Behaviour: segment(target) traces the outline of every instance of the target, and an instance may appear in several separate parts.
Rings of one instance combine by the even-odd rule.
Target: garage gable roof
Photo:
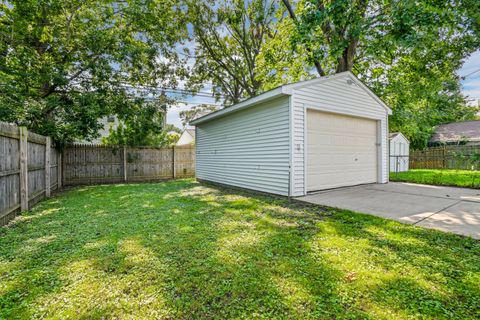
[[[391,109],[362,82],[352,73],[348,71],[328,76],[326,76],[281,86],[256,96],[245,100],[229,107],[221,109],[194,120],[190,122],[190,125],[196,125],[242,110],[261,102],[265,102],[286,95],[292,95],[295,89],[320,84],[323,82],[338,78],[347,77],[366,92],[368,94],[381,106],[390,114],[392,114]]]

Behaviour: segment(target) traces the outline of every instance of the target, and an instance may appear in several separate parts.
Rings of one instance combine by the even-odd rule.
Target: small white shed
[[[302,196],[313,191],[369,183],[388,183],[388,116],[392,111],[350,71],[334,75],[282,86],[227,108],[222,109],[192,121],[191,124],[196,126],[196,174],[199,179],[276,194],[292,196]]]
[[[403,134],[399,132],[390,133],[390,172],[401,172],[409,170],[409,142],[407,138]]]

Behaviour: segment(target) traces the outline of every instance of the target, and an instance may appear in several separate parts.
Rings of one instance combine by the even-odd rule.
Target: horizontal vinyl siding
[[[306,138],[305,136],[306,116],[305,107],[322,111],[342,114],[378,120],[381,120],[381,138],[382,149],[381,158],[382,166],[380,182],[386,183],[388,179],[387,117],[387,111],[372,97],[363,89],[355,84],[348,85],[347,79],[351,79],[347,74],[343,77],[336,78],[309,86],[294,89],[293,94],[294,98],[293,111],[294,116],[293,121],[293,153],[292,157],[293,161],[292,165],[293,171],[293,186],[292,195],[299,196],[306,194],[305,185],[306,174],[305,159],[305,151]]]
[[[209,122],[199,124],[196,129],[196,174],[199,179],[276,194],[288,195],[289,167],[289,98],[285,96],[235,113]]]

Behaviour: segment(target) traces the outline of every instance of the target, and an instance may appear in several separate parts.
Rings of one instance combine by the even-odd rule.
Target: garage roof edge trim
[[[265,102],[281,96],[293,94],[294,89],[296,89],[330,80],[347,76],[363,89],[387,111],[389,115],[392,114],[391,109],[359,79],[354,74],[348,71],[329,76],[321,77],[285,85],[273,89],[259,95],[245,100],[229,107],[221,109],[201,117],[190,122],[193,126],[242,110],[261,102]]]

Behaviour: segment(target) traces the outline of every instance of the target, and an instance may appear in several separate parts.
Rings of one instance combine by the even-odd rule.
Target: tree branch
[[[322,67],[321,66],[319,61],[313,57],[313,53],[311,48],[308,45],[304,44],[306,51],[311,54],[313,59],[314,59],[313,62],[319,75],[321,76],[325,76],[326,74]],[[294,22],[297,22],[297,18],[291,5],[289,1],[290,0],[282,0],[283,3],[287,9],[291,18]]]

